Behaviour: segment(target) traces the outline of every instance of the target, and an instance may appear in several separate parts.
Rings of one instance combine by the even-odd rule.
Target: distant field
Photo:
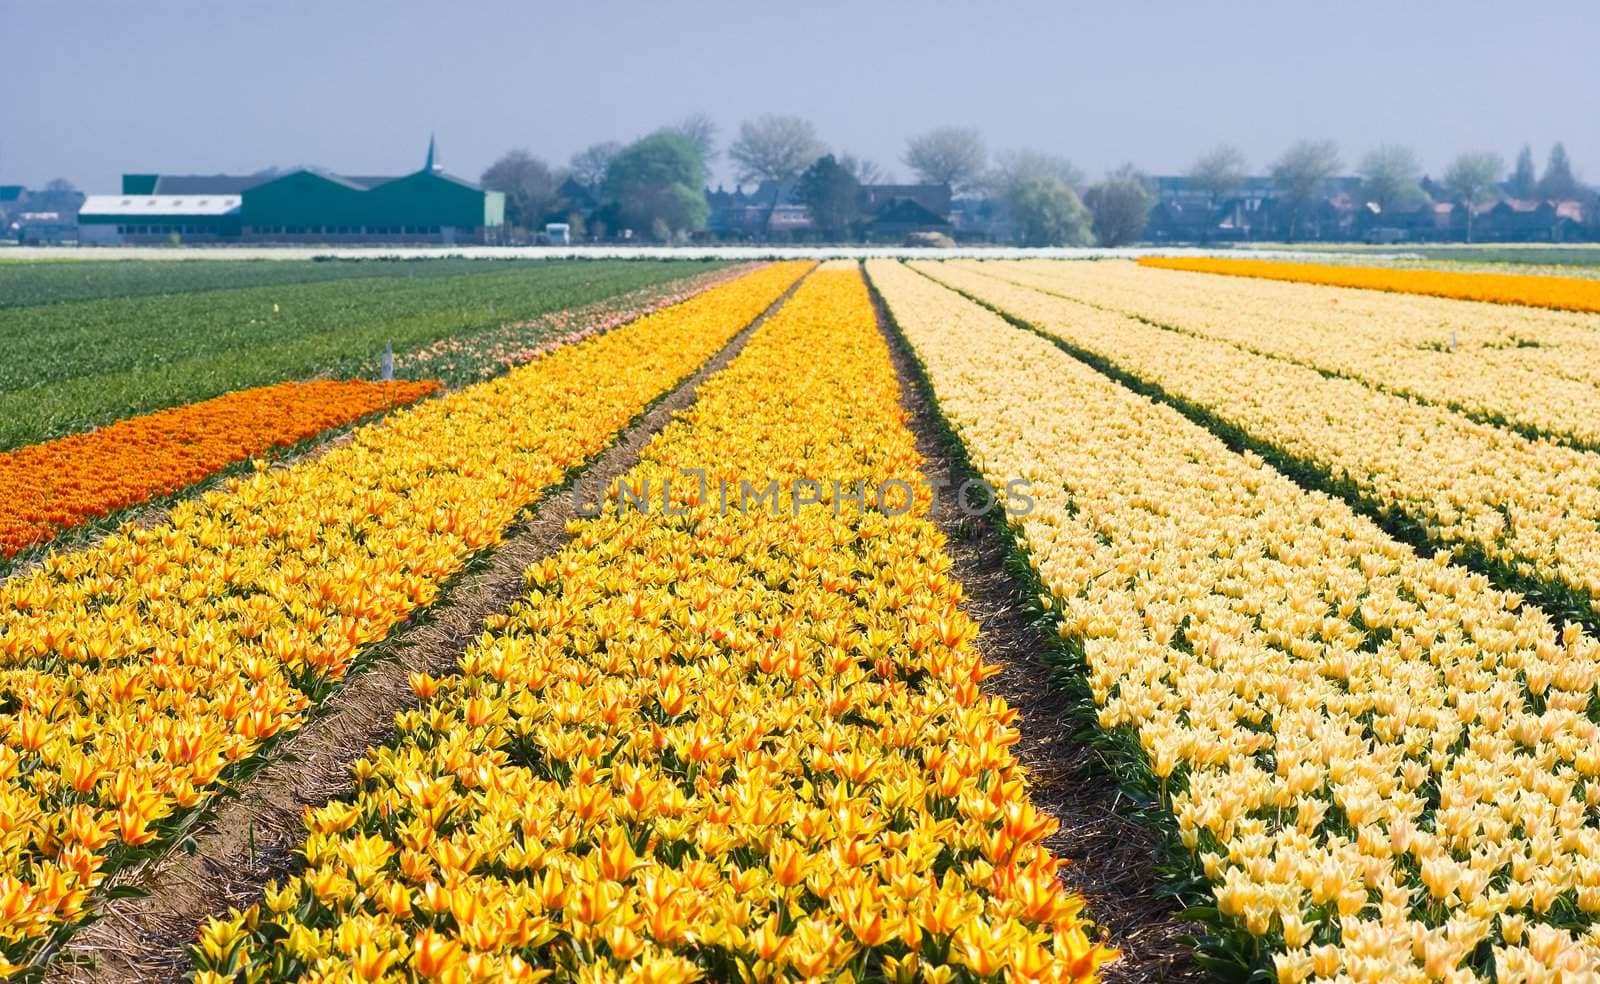
[[[7,355],[0,363],[0,450],[62,435],[136,414],[205,398],[235,389],[324,373],[347,373],[391,342],[398,353],[445,338],[574,306],[713,268],[706,263],[546,261],[506,266],[482,264],[465,274],[449,265],[432,271],[425,262],[398,278],[363,276],[319,283],[294,283],[50,303],[0,310],[0,344]],[[157,270],[129,274],[123,283],[149,285],[154,274],[168,271],[178,284],[195,284],[186,264],[166,263]],[[246,276],[269,275],[239,263]]]
[[[1588,278],[1600,277],[1600,244],[1541,245],[1502,244],[1401,245],[1367,246],[1359,244],[1261,244],[1259,252],[1299,251],[1318,262],[1348,263],[1414,269],[1438,269],[1465,272],[1495,272]],[[1246,254],[1258,252],[1257,246],[1237,251]]]
[[[0,263],[0,309],[83,300],[182,293],[283,284],[374,278],[414,279],[501,272],[542,262],[538,260],[483,261],[455,258],[422,261],[358,260],[307,261],[243,260],[197,260],[180,262],[144,260],[79,260]]]
[[[1600,266],[1600,247],[1580,245],[1565,247],[1485,245],[1477,246],[1411,248],[1405,251],[1421,255],[1424,259],[1497,264],[1581,266]]]
[[[1459,266],[1420,269],[1351,262],[1319,263],[1296,260],[1265,260],[1245,257],[1171,256],[1149,256],[1138,259],[1139,266],[1291,282],[1355,288],[1592,313],[1600,312],[1600,279],[1579,277],[1530,275],[1534,267],[1508,267],[1491,272],[1464,269]]]

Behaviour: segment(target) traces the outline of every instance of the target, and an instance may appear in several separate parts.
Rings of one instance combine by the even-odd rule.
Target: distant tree
[[[809,209],[813,222],[821,233],[830,240],[839,241],[850,237],[853,225],[860,219],[861,184],[850,171],[830,154],[817,159],[800,177],[798,193]]]
[[[1378,206],[1380,213],[1386,213],[1398,209],[1413,208],[1427,199],[1420,183],[1422,168],[1417,156],[1409,147],[1395,144],[1383,144],[1372,149],[1363,157],[1358,171],[1362,179],[1361,191],[1364,199]]]
[[[1154,199],[1143,177],[1136,172],[1131,164],[1125,164],[1085,192],[1082,200],[1092,217],[1093,230],[1100,246],[1117,247],[1136,242],[1143,234]]]
[[[706,113],[695,113],[686,117],[671,128],[685,137],[693,144],[700,155],[703,164],[708,168],[719,155],[716,139],[719,127]]]
[[[783,184],[800,173],[826,151],[810,121],[794,115],[766,114],[741,124],[739,137],[729,146],[728,153],[738,170],[738,181],[767,182],[772,184],[772,197],[764,223],[764,231],[770,235],[772,216],[778,204]]]
[[[30,211],[50,211],[75,214],[83,204],[85,197],[70,180],[58,177],[47,182],[43,188],[28,194],[26,209]]]
[[[1512,173],[1509,180],[1511,196],[1520,199],[1531,199],[1538,193],[1538,186],[1531,146],[1525,144],[1519,153]]]
[[[1188,174],[1191,183],[1199,190],[1205,193],[1213,210],[1222,199],[1243,185],[1246,178],[1247,161],[1241,150],[1231,144],[1221,144],[1197,159],[1190,167]]]
[[[1053,177],[1069,188],[1076,189],[1085,185],[1085,177],[1082,171],[1065,157],[1027,149],[1000,152],[997,156],[996,166],[984,179],[992,195],[1002,198],[1028,178]]]
[[[975,128],[955,127],[941,127],[909,140],[903,160],[921,180],[928,183],[949,185],[953,193],[960,194],[974,190],[987,168],[987,151],[981,135]]]
[[[1230,144],[1221,144],[1199,157],[1189,168],[1188,177],[1194,187],[1205,194],[1210,214],[1202,232],[1203,239],[1208,239],[1214,217],[1222,200],[1242,186],[1246,178],[1247,161],[1242,151]]]
[[[1334,141],[1318,141],[1302,140],[1291,146],[1271,168],[1271,175],[1277,192],[1289,215],[1288,238],[1293,241],[1297,233],[1299,221],[1324,186],[1325,182],[1343,165]]]
[[[597,193],[604,182],[609,164],[622,148],[621,144],[615,141],[606,141],[590,145],[572,156],[569,166],[573,180],[592,193]]]
[[[480,182],[485,189],[506,194],[507,220],[510,225],[529,228],[543,221],[545,216],[557,203],[559,181],[547,163],[524,149],[514,149],[504,154],[484,171]]]
[[[1088,245],[1092,240],[1090,215],[1075,192],[1057,177],[1044,175],[1023,177],[1008,192],[1006,205],[1019,230],[1022,243],[1031,246]]]
[[[655,238],[663,240],[678,238],[704,227],[709,211],[704,193],[705,171],[698,152],[691,142],[680,133],[663,128],[621,149],[609,162],[602,188],[603,197],[614,209],[617,220],[627,227],[639,230],[649,229]]]
[[[1494,199],[1496,183],[1505,170],[1503,158],[1491,152],[1463,153],[1453,161],[1443,176],[1442,185],[1451,200],[1465,206],[1467,242],[1472,242],[1475,206]]]
[[[1538,184],[1538,193],[1541,198],[1561,200],[1576,198],[1582,189],[1575,177],[1563,143],[1557,142],[1551,149],[1544,172]]]
[[[883,170],[874,162],[846,153],[838,156],[837,161],[838,165],[853,177],[859,185],[869,185],[882,183],[886,180]]]

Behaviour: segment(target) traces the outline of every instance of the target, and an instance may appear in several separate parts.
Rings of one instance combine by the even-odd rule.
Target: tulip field
[[[1528,275],[1467,273],[1429,270],[1397,270],[1357,266],[1322,265],[1299,262],[1276,262],[1214,258],[1169,257],[1144,257],[1140,264],[1156,268],[1189,270],[1294,282],[1345,286],[1387,291],[1588,312],[1600,311],[1600,284],[1583,278]]]
[[[450,262],[431,275],[399,262],[306,263],[298,280],[260,284],[262,275],[248,266],[224,283],[201,288],[183,273],[189,261],[160,264],[169,269],[171,293],[152,294],[148,276],[121,281],[109,274],[91,274],[85,288],[116,294],[79,296],[58,286],[57,266],[98,268],[103,262],[7,264],[14,293],[34,303],[0,307],[0,337],[6,341],[7,357],[0,361],[0,449],[12,448],[240,389],[320,374],[346,372],[388,344],[400,353],[448,338],[464,338],[653,285],[690,272],[669,264],[605,262],[523,267],[495,262],[464,270]]]
[[[396,265],[232,261],[5,271],[0,332],[20,358],[0,371],[0,406],[28,409],[0,427],[0,918],[0,972],[32,980],[354,981],[1365,982],[1600,981],[1600,322],[1584,281],[1187,257],[1129,260],[943,259],[913,259]],[[291,855],[239,873],[199,867],[211,840],[249,838],[219,808],[295,758],[296,741],[346,742],[326,795],[296,804]],[[394,641],[428,623],[466,625],[436,671],[398,673],[404,709],[357,741],[319,727],[353,683],[395,659]],[[163,916],[164,871],[229,883],[202,915]],[[517,560],[497,601],[463,592],[498,557]],[[1122,877],[1103,878],[1104,831],[1128,845]],[[1062,796],[1063,782],[1105,789],[1106,796]],[[996,597],[1025,631],[1001,631]],[[1030,667],[1048,694],[1016,689]]]

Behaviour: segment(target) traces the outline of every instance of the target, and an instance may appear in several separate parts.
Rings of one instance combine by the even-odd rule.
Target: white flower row
[[[1587,979],[1600,971],[1596,932],[1569,930],[1600,913],[1600,729],[1587,713],[1600,673],[1600,644],[1571,625],[1559,632],[1544,614],[1441,557],[1424,561],[1336,499],[1305,491],[1254,456],[1237,453],[1177,412],[1134,394],[1054,347],[897,263],[874,262],[869,272],[928,374],[940,406],[981,473],[1029,478],[1037,506],[1012,524],[1057,612],[1062,636],[1081,647],[1103,728],[1132,728],[1154,772],[1167,784],[1181,833],[1215,887],[1218,907],[1275,949],[1279,981],[1474,981],[1475,953],[1486,946],[1499,979]]]

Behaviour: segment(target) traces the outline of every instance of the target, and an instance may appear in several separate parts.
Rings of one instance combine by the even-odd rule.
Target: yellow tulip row
[[[927,517],[931,497],[861,274],[852,268],[815,273],[727,368],[701,386],[694,405],[655,438],[620,487],[649,499],[648,512],[613,493],[598,516],[573,523],[571,545],[527,571],[528,594],[465,652],[459,678],[414,680],[424,706],[400,717],[398,738],[357,765],[358,795],[307,813],[306,869],[249,910],[212,921],[195,950],[200,980],[468,980],[687,981],[691,980],[1086,981],[1113,954],[1097,944],[1042,841],[1057,824],[1030,804],[1022,770],[1012,755],[1014,711],[979,687],[993,669],[980,661],[940,534]],[[778,482],[776,503],[723,504],[722,484]],[[833,484],[866,483],[865,501],[833,498]]]
[[[960,266],[928,265],[920,269],[1093,355],[1181,400],[1200,406],[1224,424],[1300,462],[1309,463],[1380,509],[1416,522],[1433,541],[1477,552],[1515,577],[1600,613],[1600,455],[1479,423],[1441,407],[1423,404],[1212,340],[1159,329],[1127,317],[995,279]]]
[[[1463,302],[1419,296],[1228,277],[1150,268],[1120,261],[1082,264],[1040,261],[965,264],[970,268],[1192,334],[1230,342],[1248,350],[1357,379],[1389,391],[1463,411],[1490,422],[1505,422],[1528,433],[1549,435],[1586,446],[1600,446],[1600,316]]]
[[[184,811],[203,803],[272,737],[291,731],[368,647],[429,602],[475,553],[496,543],[525,507],[604,445],[647,405],[715,352],[804,273],[806,264],[776,265],[495,379],[392,415],[320,457],[280,470],[263,469],[173,508],[169,521],[147,529],[125,528],[92,548],[49,555],[40,568],[0,585],[0,973],[28,957],[36,941],[83,918],[104,875],[162,838]]]
[[[896,263],[869,264],[869,272],[926,370],[942,411],[986,477],[1028,477],[1035,508],[1011,520],[1069,645],[1082,655],[1103,729],[1132,733],[1177,818],[1179,833],[1214,887],[1217,908],[1267,948],[1280,983],[1470,981],[1493,970],[1500,980],[1592,980],[1600,971],[1600,892],[1600,731],[1592,712],[1600,644],[1571,625],[1558,632],[1545,615],[1441,557],[1424,561],[1334,498],[1306,492],[1251,454],[1238,454],[1169,407],[1150,403],[1030,334]]]

